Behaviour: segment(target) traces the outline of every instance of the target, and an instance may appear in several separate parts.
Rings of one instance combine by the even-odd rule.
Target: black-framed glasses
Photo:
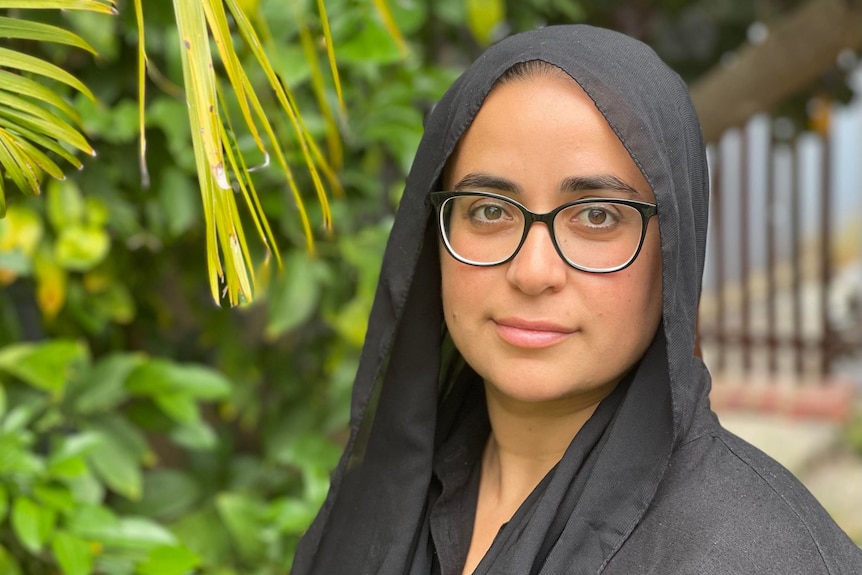
[[[430,193],[430,200],[437,210],[439,229],[448,252],[458,261],[475,266],[492,266],[504,264],[514,258],[522,246],[534,222],[542,222],[547,225],[552,242],[559,256],[572,267],[582,271],[594,273],[609,273],[619,271],[631,265],[641,250],[650,218],[658,213],[655,204],[633,200],[592,197],[566,203],[547,213],[537,214],[508,197],[493,193],[474,191],[441,191]]]

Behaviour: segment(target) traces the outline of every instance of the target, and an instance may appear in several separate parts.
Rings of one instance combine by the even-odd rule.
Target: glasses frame
[[[646,234],[649,220],[658,213],[656,204],[642,201],[613,198],[589,197],[565,203],[546,213],[535,213],[510,197],[488,192],[464,190],[460,191],[438,191],[430,193],[429,198],[437,213],[437,222],[440,236],[449,254],[459,262],[478,267],[491,267],[505,264],[516,257],[523,245],[534,223],[541,222],[547,226],[552,243],[559,257],[570,266],[578,270],[590,273],[613,273],[629,267],[636,259],[641,251]],[[555,235],[553,222],[558,213],[569,207],[597,202],[624,205],[634,208],[640,213],[642,220],[642,229],[637,248],[630,259],[623,264],[612,268],[592,268],[576,264],[567,258],[559,246]],[[442,207],[448,199],[465,196],[481,196],[504,201],[518,208],[523,214],[525,223],[521,239],[511,255],[504,259],[490,263],[476,262],[459,256],[451,246],[444,230],[443,213]]]

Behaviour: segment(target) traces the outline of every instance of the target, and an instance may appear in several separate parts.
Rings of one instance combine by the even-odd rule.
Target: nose
[[[566,283],[569,267],[561,258],[554,247],[547,224],[539,222],[533,223],[521,248],[513,260],[509,262],[507,270],[507,279],[511,284],[524,293],[530,295],[539,295],[547,290],[556,291],[562,288]]]

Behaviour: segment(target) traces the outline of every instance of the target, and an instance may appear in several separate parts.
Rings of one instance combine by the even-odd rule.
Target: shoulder
[[[654,500],[626,543],[612,560],[606,573],[616,573],[612,566],[625,566],[621,573],[728,573],[857,575],[862,573],[862,552],[841,530],[806,488],[784,468],[764,453],[724,429],[715,428],[680,447],[674,454]],[[650,563],[655,570],[646,569]]]

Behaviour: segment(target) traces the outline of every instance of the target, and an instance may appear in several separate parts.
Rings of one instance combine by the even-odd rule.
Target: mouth
[[[529,349],[538,349],[553,346],[578,331],[552,322],[528,320],[517,318],[504,318],[493,320],[497,334],[503,341],[515,347]]]

